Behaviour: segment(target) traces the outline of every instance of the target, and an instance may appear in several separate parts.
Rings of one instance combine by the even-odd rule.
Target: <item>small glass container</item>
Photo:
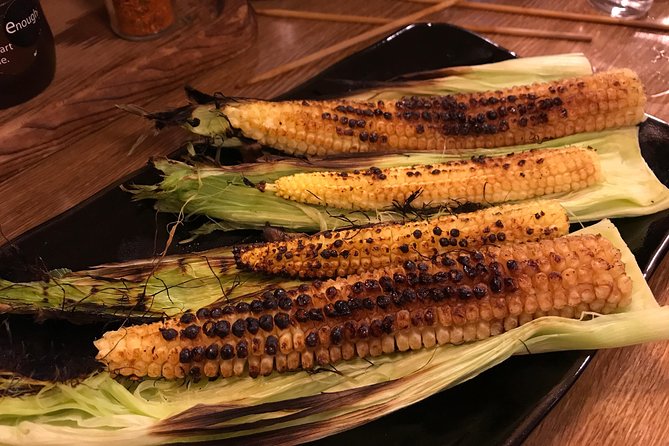
[[[653,0],[589,0],[591,5],[600,10],[603,11],[612,17],[621,18],[637,19],[646,15],[653,4]]]
[[[130,40],[144,40],[156,38],[172,28],[176,21],[176,12],[174,0],[105,0],[110,19],[111,26],[114,32],[121,37]]]

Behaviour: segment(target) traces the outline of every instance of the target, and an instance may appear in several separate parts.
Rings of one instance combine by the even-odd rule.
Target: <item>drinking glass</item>
[[[653,3],[653,0],[589,0],[590,4],[598,9],[607,13],[612,17],[625,18],[639,18],[645,16]]]

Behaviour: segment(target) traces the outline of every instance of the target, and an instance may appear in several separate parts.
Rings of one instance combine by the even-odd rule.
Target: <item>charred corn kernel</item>
[[[291,154],[321,156],[360,152],[421,150],[448,151],[534,143],[582,132],[633,125],[643,120],[645,100],[642,84],[635,72],[625,69],[597,73],[589,76],[508,88],[503,90],[432,97],[406,97],[396,101],[360,102],[348,100],[306,101],[284,101],[274,102],[243,99],[227,101],[217,109],[207,106],[193,112],[193,116],[212,114],[224,116],[238,134]],[[203,123],[190,129],[211,136],[211,127]]]
[[[281,274],[306,278],[327,278],[356,274],[391,265],[398,265],[409,260],[415,262],[438,255],[449,250],[474,249],[488,243],[532,241],[542,238],[554,238],[566,234],[569,226],[565,210],[556,201],[540,201],[532,203],[508,205],[493,207],[474,212],[454,215],[446,215],[433,219],[405,224],[384,224],[361,228],[325,232],[309,236],[304,236],[285,241],[267,243],[235,248],[234,252],[237,263],[240,267],[271,274]]]
[[[415,207],[436,207],[460,202],[489,203],[523,200],[554,194],[568,193],[586,188],[602,180],[599,162],[595,150],[575,147],[560,149],[549,149],[535,150],[495,157],[474,157],[470,160],[426,165],[381,169],[373,167],[364,171],[346,172],[321,172],[301,173],[279,178],[273,185],[274,192],[283,198],[304,203],[354,210],[383,210],[407,203]]]
[[[504,332],[549,313],[578,318],[585,311],[611,312],[630,303],[631,279],[625,274],[620,252],[607,240],[597,235],[582,235],[535,242],[483,246],[480,250],[450,251],[425,262],[406,262],[403,266],[388,267],[363,274],[314,283],[287,290],[279,288],[265,292],[249,303],[237,302],[215,312],[202,312],[151,324],[125,328],[107,333],[95,343],[99,351],[97,357],[112,373],[142,377],[160,374],[170,379],[186,376],[197,378],[248,374],[253,377],[285,370],[308,369],[347,359],[432,347],[438,344],[471,342]],[[564,260],[558,253],[558,246],[574,253],[578,259],[577,269],[558,268]],[[163,353],[144,358],[128,351],[169,351],[178,352],[178,363],[172,364]],[[281,345],[281,339],[294,333],[297,328],[304,334],[304,345],[299,350],[296,342]],[[549,297],[559,295],[569,297],[559,310]],[[542,297],[547,278],[550,282],[551,295]]]

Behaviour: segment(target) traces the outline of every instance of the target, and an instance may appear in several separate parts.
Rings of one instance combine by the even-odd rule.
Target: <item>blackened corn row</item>
[[[507,205],[488,208],[474,212],[442,216],[427,220],[402,224],[383,224],[367,227],[324,232],[283,241],[236,247],[233,252],[239,267],[269,274],[280,274],[294,277],[322,279],[361,273],[392,265],[399,265],[408,260],[417,261],[432,258],[447,251],[461,249],[477,249],[489,243],[535,241],[544,238],[553,238],[567,234],[569,225],[566,212],[557,201],[539,201],[531,203]]]
[[[550,315],[578,318],[583,311],[594,311],[605,314],[630,304],[632,284],[620,259],[620,252],[607,240],[597,235],[581,235],[521,244],[489,245],[478,251],[448,252],[430,262],[406,262],[400,267],[382,269],[362,275],[305,285],[293,290],[275,289],[252,301],[185,314],[180,318],[108,332],[95,343],[100,352],[97,357],[113,374],[167,378],[237,376],[247,373],[252,377],[293,370],[308,369],[358,357],[376,356],[385,353],[474,341],[500,334],[541,316]]]
[[[503,90],[423,98],[407,97],[391,102],[362,102],[346,100],[268,102],[257,100],[232,100],[222,104],[216,112],[225,116],[234,129],[246,137],[291,154],[321,156],[361,152],[388,152],[414,150],[443,151],[508,146],[539,142],[578,133],[635,125],[644,119],[645,98],[642,85],[637,75],[627,68],[598,73],[594,75],[509,88]]]
[[[599,161],[595,150],[579,147],[535,150],[494,157],[475,156],[470,160],[454,161],[443,163],[381,169],[373,167],[363,171],[343,172],[322,172],[300,173],[279,178],[272,187],[275,193],[283,198],[304,203],[356,210],[383,210],[410,200],[413,206],[437,207],[459,201],[478,203],[497,203],[522,200],[554,194],[573,192],[595,184],[601,180]]]

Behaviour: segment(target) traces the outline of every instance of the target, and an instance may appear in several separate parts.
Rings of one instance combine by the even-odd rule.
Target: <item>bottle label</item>
[[[44,26],[43,13],[37,0],[15,0],[0,5],[0,49],[0,76],[9,75],[16,75],[21,73],[32,64],[38,55],[36,45]]]

